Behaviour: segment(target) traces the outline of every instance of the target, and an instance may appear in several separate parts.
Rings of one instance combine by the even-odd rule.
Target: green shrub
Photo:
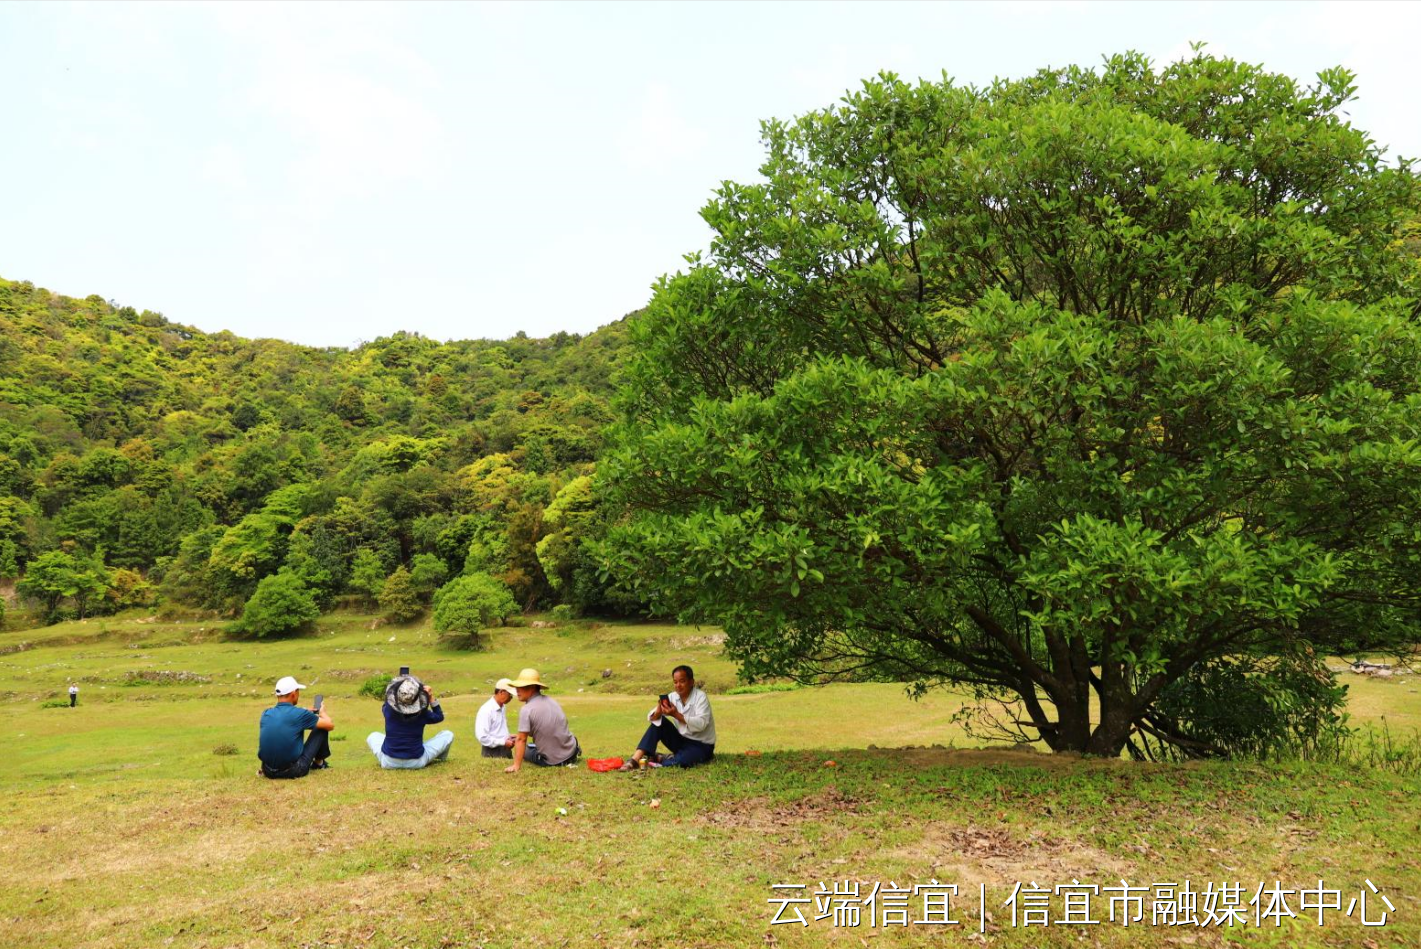
[[[362,683],[357,692],[358,695],[383,700],[386,689],[394,676],[387,674],[377,674],[369,677]]]
[[[551,609],[550,616],[553,620],[560,621],[569,621],[575,619],[575,609],[569,604],[558,604]]]
[[[242,617],[235,626],[236,631],[259,638],[279,636],[297,631],[320,615],[314,594],[298,576],[287,571],[263,578],[244,607]]]
[[[1347,686],[1338,684],[1335,677],[1315,655],[1272,657],[1234,656],[1200,663],[1161,692],[1157,705],[1158,715],[1152,717],[1151,727],[1196,743],[1164,749],[1148,747],[1149,731],[1137,736],[1138,750],[1175,757],[1190,753],[1259,758],[1313,757],[1323,749],[1342,745],[1351,733],[1345,714]]]

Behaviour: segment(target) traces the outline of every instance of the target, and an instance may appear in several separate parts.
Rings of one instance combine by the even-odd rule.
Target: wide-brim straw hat
[[[387,686],[385,693],[385,703],[399,714],[408,716],[417,715],[429,707],[429,699],[420,680],[412,676],[395,676]]]
[[[538,686],[545,689],[548,688],[541,680],[538,670],[531,668],[526,668],[522,670],[517,678],[510,681],[509,684],[516,688],[532,686]]]

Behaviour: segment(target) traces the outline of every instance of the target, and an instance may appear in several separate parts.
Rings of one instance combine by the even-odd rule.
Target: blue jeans
[[[382,768],[391,769],[415,769],[422,768],[436,761],[445,760],[455,737],[453,731],[445,730],[435,735],[424,743],[424,754],[418,758],[409,759],[391,758],[380,751],[386,736],[380,732],[371,733],[367,739],[367,744]]]
[[[665,766],[693,767],[710,761],[714,754],[714,745],[687,738],[680,733],[669,718],[663,717],[659,725],[650,725],[637,748],[648,756],[655,754],[658,743],[665,745],[672,754],[662,759],[661,764]]]

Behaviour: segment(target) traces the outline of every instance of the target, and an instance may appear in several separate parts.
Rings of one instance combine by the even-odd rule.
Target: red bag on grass
[[[606,772],[615,771],[621,768],[624,763],[624,759],[620,757],[609,757],[611,758],[593,759],[588,759],[587,763],[590,770],[597,772]]]

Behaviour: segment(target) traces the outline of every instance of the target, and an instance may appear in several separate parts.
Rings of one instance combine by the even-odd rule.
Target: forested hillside
[[[589,481],[599,452],[614,372],[627,351],[624,321],[590,334],[441,343],[403,331],[347,351],[211,334],[93,296],[74,300],[24,282],[0,281],[0,579],[18,578],[17,591],[52,619],[162,602],[238,616],[257,590],[288,620],[348,596],[382,602],[397,619],[412,616],[460,575],[495,579],[525,608],[566,603],[583,612],[615,609],[580,550],[585,533],[596,528]],[[275,629],[250,615],[255,634]]]

